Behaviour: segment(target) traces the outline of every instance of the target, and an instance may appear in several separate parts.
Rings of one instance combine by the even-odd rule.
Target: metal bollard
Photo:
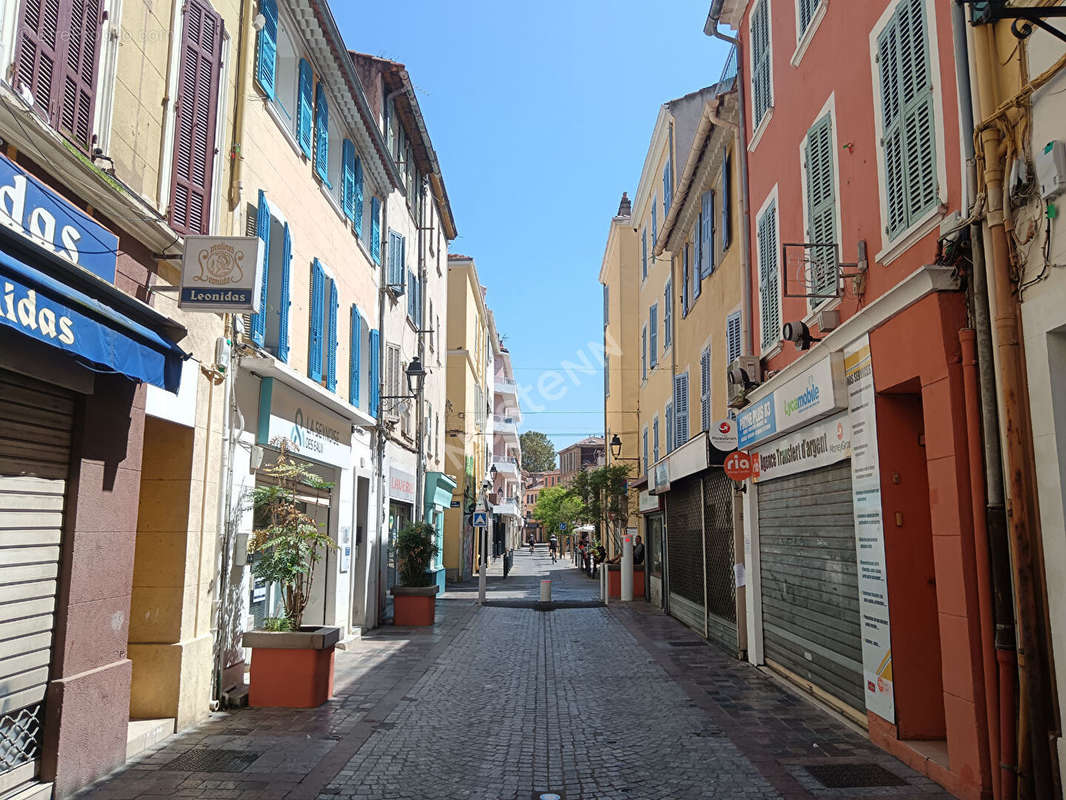
[[[551,602],[551,579],[546,579],[540,581],[540,602]]]

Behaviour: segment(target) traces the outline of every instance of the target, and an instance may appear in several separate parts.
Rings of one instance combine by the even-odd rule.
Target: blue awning
[[[189,356],[175,343],[104,302],[76,289],[0,249],[0,278],[2,282],[0,297],[0,323],[46,344],[66,351],[95,368],[116,372],[173,392],[179,389],[182,361]]]

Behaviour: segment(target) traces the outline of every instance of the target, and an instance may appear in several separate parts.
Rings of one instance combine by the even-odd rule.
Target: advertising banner
[[[844,412],[825,419],[752,450],[753,468],[752,480],[756,483],[786,476],[830,465],[849,457],[851,453],[851,427],[848,414]]]
[[[179,302],[179,307],[186,310],[222,312],[257,312],[265,298],[260,298],[262,269],[266,268],[263,240],[257,237],[226,237],[188,236],[185,241]]]
[[[260,426],[257,440],[258,444],[270,444],[281,438],[289,440],[291,451],[302,457],[341,467],[349,466],[351,459],[351,423],[302,394],[272,378],[263,378],[260,391]]]
[[[862,646],[866,707],[889,722],[894,722],[894,698],[888,598],[875,409],[875,393],[869,335],[863,337],[844,348],[844,369],[848,390],[848,403],[851,433],[853,503],[862,630]]]

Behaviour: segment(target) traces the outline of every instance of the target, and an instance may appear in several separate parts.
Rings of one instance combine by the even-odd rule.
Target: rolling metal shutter
[[[705,512],[708,627],[708,637],[724,645],[734,656],[737,650],[736,595],[734,568],[733,483],[721,469],[711,469],[703,475]]]
[[[56,594],[74,408],[73,394],[0,369],[0,791],[33,776],[39,752],[44,715],[43,703],[50,668]]]
[[[667,530],[666,536],[667,542],[666,581],[669,593],[669,613],[679,620],[703,634],[705,621],[704,604],[704,563],[702,533],[701,482],[697,476],[673,483],[666,502]]]
[[[764,646],[767,662],[774,662],[857,710],[865,709],[862,670],[861,634],[852,503],[851,466],[849,459],[835,465],[759,484],[758,495]]]

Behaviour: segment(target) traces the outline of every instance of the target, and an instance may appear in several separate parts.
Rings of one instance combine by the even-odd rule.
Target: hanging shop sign
[[[179,300],[179,307],[186,310],[217,312],[258,312],[261,304],[261,282],[265,256],[264,241],[257,237],[234,237],[190,236],[185,239]]]
[[[396,467],[391,467],[389,475],[389,495],[392,499],[409,503],[414,503],[416,490],[416,475]]]
[[[22,237],[35,246],[50,253],[75,266],[83,268],[109,283],[114,283],[119,239],[80,209],[55,193],[8,158],[0,154],[0,224]]]
[[[657,495],[653,495],[648,491],[641,491],[638,496],[638,507],[640,513],[647,513],[660,511],[661,500]]]
[[[766,481],[826,466],[847,458],[851,455],[851,428],[848,413],[841,413],[825,419],[752,450],[753,482]]]
[[[260,388],[259,423],[256,442],[261,445],[271,445],[282,439],[288,440],[290,451],[302,457],[339,467],[348,467],[351,462],[351,425],[349,421],[274,378],[262,378]]]
[[[738,437],[736,424],[734,420],[728,419],[723,419],[716,423],[711,429],[709,435],[710,443],[718,450],[726,452],[730,452],[738,448]]]
[[[862,624],[862,646],[866,707],[890,723],[894,722],[894,697],[888,596],[875,408],[875,393],[869,335],[864,336],[843,349],[852,437],[852,474],[853,506]]]
[[[743,449],[758,442],[780,435],[847,406],[847,401],[843,373],[843,354],[836,352],[821,360],[803,372],[784,383],[768,395],[742,410],[737,416],[738,446]]]
[[[651,484],[649,490],[651,494],[658,495],[669,491],[670,487],[670,476],[669,463],[668,459],[664,459],[653,465],[649,478]]]
[[[735,451],[727,456],[723,465],[726,475],[731,479],[738,482],[746,480],[752,476],[752,455],[744,451]]]

